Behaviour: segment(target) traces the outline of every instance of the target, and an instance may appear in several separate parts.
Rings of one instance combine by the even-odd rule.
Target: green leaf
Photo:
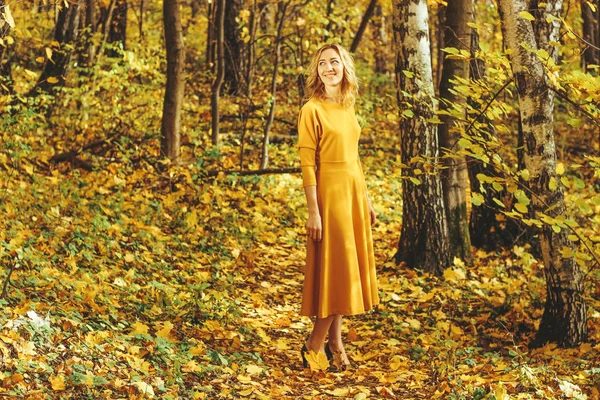
[[[484,203],[484,198],[482,194],[474,192],[473,194],[472,192],[471,203],[475,206],[479,206]]]
[[[414,117],[414,114],[412,110],[408,109],[407,109],[402,112],[402,115],[408,118],[410,118]]]
[[[498,205],[503,208],[506,208],[505,204],[503,202],[496,198],[494,198],[493,201]]]
[[[460,52],[457,48],[451,47],[447,47],[449,48],[444,48],[441,50],[449,54],[459,54]]]
[[[526,11],[522,11],[517,14],[524,19],[528,20],[529,21],[534,21],[535,19],[535,17],[533,15]]]
[[[515,209],[521,213],[525,214],[526,213],[528,212],[528,207],[525,205],[521,203],[515,203],[514,206]]]
[[[413,177],[410,177],[409,180],[416,185],[420,185],[421,183],[422,182],[418,179]]]

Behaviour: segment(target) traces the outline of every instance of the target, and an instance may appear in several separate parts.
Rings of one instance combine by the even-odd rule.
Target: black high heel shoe
[[[325,353],[330,363],[330,370],[333,372],[343,372],[350,368],[350,364],[343,363],[342,355],[342,351],[337,351],[333,352],[329,346],[329,342],[327,342],[325,346]]]
[[[306,344],[304,344],[301,350],[301,359],[302,357],[303,366],[305,369],[309,367],[308,361],[306,358],[305,353],[308,353],[308,348],[307,350]]]
[[[328,361],[333,361],[333,354],[329,346],[329,342],[328,341],[325,345],[325,353]]]

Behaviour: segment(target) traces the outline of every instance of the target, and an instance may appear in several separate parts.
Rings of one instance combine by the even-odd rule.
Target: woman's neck
[[[341,102],[341,91],[339,87],[325,87],[325,91],[324,96],[325,100],[338,103]]]

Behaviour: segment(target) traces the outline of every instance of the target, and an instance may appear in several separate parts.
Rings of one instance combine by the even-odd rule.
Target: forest
[[[0,308],[0,399],[333,399],[600,399],[600,192],[600,0],[320,0],[0,0]],[[305,98],[307,70],[312,55],[323,43],[341,43],[353,56],[361,86],[355,108],[361,128],[360,157],[378,222],[373,228],[380,305],[368,314],[349,318],[343,334],[353,367],[344,372],[330,372],[327,359],[311,358],[309,368],[303,369],[299,350],[309,332],[311,319],[299,315],[306,247],[307,210],[297,148],[297,117]]]

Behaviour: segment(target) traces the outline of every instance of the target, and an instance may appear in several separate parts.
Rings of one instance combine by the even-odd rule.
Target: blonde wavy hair
[[[308,74],[306,82],[306,99],[315,98],[325,101],[326,96],[325,87],[318,74],[318,67],[319,61],[323,52],[328,49],[333,49],[337,52],[341,59],[343,67],[343,76],[341,90],[341,102],[344,106],[349,107],[354,105],[358,92],[359,82],[355,70],[353,58],[349,52],[339,44],[327,44],[318,49],[311,61],[308,68]]]

